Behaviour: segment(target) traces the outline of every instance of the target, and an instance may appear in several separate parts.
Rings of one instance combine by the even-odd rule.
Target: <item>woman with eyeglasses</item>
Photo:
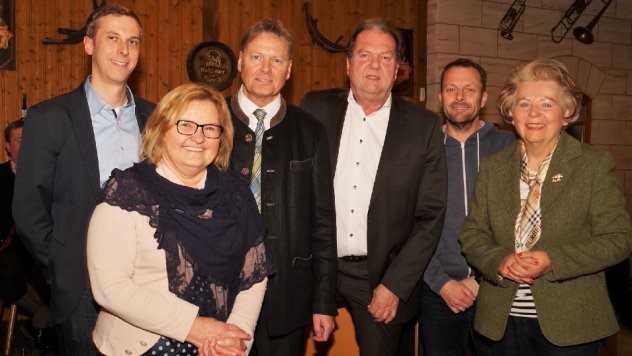
[[[252,194],[245,182],[228,168],[233,139],[233,129],[224,98],[219,92],[200,84],[183,84],[165,95],[148,121],[142,138],[141,151],[143,161],[124,171],[115,170],[104,189],[103,202],[96,207],[89,226],[87,247],[89,275],[94,298],[102,306],[92,338],[100,352],[107,355],[188,355],[245,355],[255,327],[266,287],[267,276],[274,270],[265,246],[264,226]]]

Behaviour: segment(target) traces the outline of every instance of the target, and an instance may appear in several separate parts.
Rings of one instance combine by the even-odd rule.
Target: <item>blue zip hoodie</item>
[[[448,182],[447,207],[442,233],[436,250],[424,273],[424,280],[437,295],[443,285],[451,279],[460,280],[472,275],[472,271],[461,252],[461,247],[458,241],[458,235],[468,211],[469,201],[473,194],[480,163],[483,158],[499,151],[515,141],[515,135],[510,132],[498,130],[492,123],[480,121],[481,127],[463,143],[445,134],[444,139],[444,144],[447,162]]]

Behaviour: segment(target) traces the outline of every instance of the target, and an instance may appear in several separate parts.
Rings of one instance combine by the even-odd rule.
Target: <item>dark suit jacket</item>
[[[400,305],[394,322],[403,322],[413,317],[418,311],[417,303],[420,283],[424,271],[434,251],[441,233],[445,210],[447,186],[445,153],[443,146],[440,119],[433,113],[393,96],[388,126],[371,197],[367,221],[368,264],[369,282],[372,289],[381,283],[400,298]],[[300,106],[324,123],[328,134],[332,171],[336,167],[340,138],[347,107],[348,89],[334,89],[308,93]]]
[[[98,160],[94,133],[83,83],[73,91],[40,103],[29,109],[25,123],[16,179],[13,213],[18,233],[39,264],[44,268],[51,285],[51,315],[53,323],[61,323],[71,314],[88,285],[86,261],[86,238],[87,224],[100,196]],[[142,133],[147,118],[153,110],[154,105],[135,96],[137,120]]]
[[[282,102],[280,112],[271,120],[271,127],[264,133],[262,151],[262,179],[261,204],[268,231],[268,246],[271,250],[278,272],[269,278],[263,306],[266,318],[259,322],[266,322],[270,336],[278,336],[311,324],[313,313],[329,315],[336,315],[336,288],[337,266],[333,191],[327,140],[324,128],[319,122],[299,108]],[[233,151],[231,157],[231,167],[238,172],[249,182],[255,149],[255,134],[248,126],[248,118],[242,111],[234,95],[228,102],[235,131]]]
[[[629,216],[625,209],[625,200],[619,188],[612,160],[607,154],[587,145],[582,144],[563,132],[551,160],[542,190],[542,235],[532,249],[546,251],[552,264],[552,272],[537,278],[531,288],[537,311],[539,324],[546,339],[558,346],[575,345],[601,339],[618,331],[618,324],[609,300],[603,269],[629,257],[632,247],[632,229]],[[516,218],[521,206],[519,186],[521,154],[517,143],[483,160],[477,181],[474,197],[460,236],[464,254],[468,260],[483,275],[477,300],[475,329],[492,340],[499,340],[504,336],[509,312],[519,284],[509,280],[500,281],[497,277],[499,265],[506,256],[514,251],[514,233]]]

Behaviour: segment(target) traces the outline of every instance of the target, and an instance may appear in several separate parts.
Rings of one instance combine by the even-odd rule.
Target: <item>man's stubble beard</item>
[[[464,120],[462,121],[458,121],[454,120],[451,116],[445,113],[445,110],[444,112],[444,116],[448,124],[452,126],[458,130],[465,130],[469,129],[475,120],[478,116],[478,112],[473,115],[468,117]]]

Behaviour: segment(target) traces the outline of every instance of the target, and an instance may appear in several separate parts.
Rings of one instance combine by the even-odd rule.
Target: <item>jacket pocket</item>
[[[298,256],[293,257],[292,261],[291,282],[292,297],[289,303],[292,307],[291,310],[300,315],[295,315],[296,319],[305,322],[309,322],[311,316],[313,292],[312,254],[306,257]]]

